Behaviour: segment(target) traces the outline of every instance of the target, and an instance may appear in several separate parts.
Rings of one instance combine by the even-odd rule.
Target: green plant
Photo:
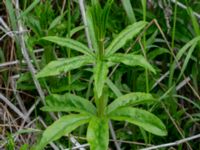
[[[126,121],[136,125],[151,133],[161,136],[165,136],[167,133],[165,126],[158,117],[145,110],[132,107],[141,104],[157,102],[150,93],[135,92],[123,95],[109,103],[108,88],[106,84],[108,78],[109,68],[113,67],[116,64],[121,63],[128,66],[140,66],[154,73],[156,73],[154,69],[142,55],[132,53],[126,54],[117,52],[126,44],[126,42],[136,36],[148,23],[144,21],[140,21],[128,26],[116,36],[107,47],[105,43],[106,31],[106,24],[108,19],[108,15],[112,4],[112,0],[108,0],[103,9],[98,0],[92,0],[92,6],[87,9],[87,20],[90,37],[93,49],[91,49],[79,42],[69,38],[64,38],[53,36],[44,37],[42,40],[46,40],[68,48],[72,51],[76,51],[81,53],[84,55],[79,55],[74,57],[61,59],[52,61],[39,72],[36,76],[39,78],[58,75],[71,71],[75,69],[79,69],[84,66],[88,68],[88,64],[92,64],[92,73],[94,89],[94,99],[95,105],[87,99],[81,97],[70,93],[63,94],[65,95],[52,94],[46,97],[46,105],[41,109],[45,111],[62,112],[72,113],[63,116],[56,121],[45,130],[40,141],[35,148],[38,150],[43,149],[48,143],[58,139],[64,135],[68,134],[83,124],[89,123],[87,130],[87,139],[90,145],[90,150],[107,150],[109,142],[109,120]]]

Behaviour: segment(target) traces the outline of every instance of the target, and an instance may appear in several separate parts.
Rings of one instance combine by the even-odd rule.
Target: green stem
[[[98,100],[98,115],[99,117],[103,117],[104,115],[104,101],[103,94]]]
[[[70,1],[72,0],[68,0],[68,38],[70,38],[71,24],[71,12]],[[70,87],[71,83],[71,73],[69,70],[68,75],[68,79],[69,93],[71,91]],[[71,56],[71,51],[68,47],[67,51],[68,55],[68,58],[72,57]]]
[[[177,0],[176,0],[175,5],[174,11],[173,22],[173,26],[172,35],[172,39],[171,48],[174,49],[175,33],[176,29],[176,25],[177,11]]]
[[[99,41],[99,58],[98,56],[99,60],[103,60],[104,54],[104,45],[103,41],[104,41],[102,37]]]
[[[147,69],[145,69],[145,78],[146,88],[146,92],[149,93],[149,77],[148,76],[149,74]],[[143,12],[143,21],[146,21],[146,0],[142,0]],[[147,60],[146,51],[146,34],[145,32],[143,38],[144,52],[144,56]]]
[[[175,5],[174,11],[173,22],[172,36],[172,40],[171,45],[172,51],[174,48],[175,35],[176,29],[176,25],[177,11],[177,0],[176,0]],[[169,80],[168,87],[170,88],[172,86],[173,74],[173,70],[172,72],[173,68],[173,66],[174,65],[170,66],[170,71]],[[173,64],[173,55],[172,57],[171,55],[170,60],[170,64]]]
[[[98,98],[97,96],[97,104],[98,102],[97,106],[98,114],[99,117],[103,117],[104,115],[105,104],[106,105],[105,103],[104,94],[103,92],[102,95]],[[104,55],[104,40],[103,39],[105,38],[100,38],[99,41],[99,56],[98,57],[99,61],[103,61]]]

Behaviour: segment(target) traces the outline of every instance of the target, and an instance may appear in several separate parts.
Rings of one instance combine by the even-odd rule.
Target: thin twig
[[[27,111],[25,105],[24,107],[24,103],[20,95],[19,94],[16,89],[17,88],[16,85],[15,76],[13,76],[9,79],[11,80],[11,86],[13,90],[13,92],[18,103],[21,110],[22,110],[23,114],[27,114]],[[30,121],[30,119],[28,116],[27,120]]]
[[[0,64],[0,68],[3,67],[5,67],[18,64],[20,62],[17,60],[14,61],[6,62]]]
[[[161,148],[173,146],[176,146],[189,141],[200,138],[200,134],[199,134],[186,138],[173,142],[165,144],[163,144],[155,146],[150,147],[148,148],[144,148],[140,150],[149,150],[158,149],[159,148],[160,149]]]
[[[14,37],[15,34],[22,34],[28,31],[29,30],[24,30],[22,31],[10,31],[6,32],[3,36],[0,37],[0,41],[1,41],[7,36]]]
[[[10,31],[10,29],[3,19],[2,18],[1,16],[0,18],[0,25],[1,23],[3,27],[8,31]]]
[[[0,99],[4,101],[4,103],[5,103],[17,114],[22,118],[26,118],[26,116],[14,105],[1,93],[0,94]]]
[[[63,149],[66,150],[74,150],[87,147],[90,145],[88,144],[83,144],[79,146],[78,146],[68,149]]]
[[[22,54],[27,63],[29,69],[31,73],[34,83],[39,94],[41,98],[41,100],[43,103],[44,105],[45,103],[45,96],[43,92],[39,82],[35,76],[36,71],[35,71],[34,67],[30,61],[30,60],[26,47],[24,38],[23,34],[20,34],[19,37],[19,39],[21,47]],[[16,12],[18,18],[20,16],[19,9],[19,0],[16,0],[16,7],[17,11]],[[19,32],[23,31],[23,29],[22,24],[20,19],[18,19],[18,26]]]
[[[188,77],[182,81],[176,86],[176,90],[178,91],[179,90],[183,87],[189,82],[192,80],[190,79],[192,78]]]
[[[117,141],[116,140],[116,136],[115,132],[113,128],[112,122],[110,120],[109,122],[109,127],[111,134],[112,137],[114,141],[115,146],[117,150],[121,150],[121,149]]]
[[[66,3],[66,0],[63,0],[62,9],[61,10],[61,14],[65,13],[64,12],[65,7]]]
[[[76,147],[80,147],[77,149],[81,150],[85,150],[84,146],[83,148],[82,146],[71,134],[70,136],[70,140]]]
[[[174,3],[176,3],[176,1],[177,1],[177,5],[181,8],[186,9],[188,9],[186,8],[188,7],[183,4],[179,2],[177,0],[170,0]],[[200,19],[200,14],[197,13],[193,11],[193,14]]]
[[[175,127],[181,136],[182,138],[186,138],[185,137],[182,132],[180,127],[178,125],[174,119],[171,115],[169,111],[166,107],[164,103],[162,102],[161,101],[162,106],[169,117]],[[192,150],[192,149],[189,143],[186,141],[186,143],[189,149]]]

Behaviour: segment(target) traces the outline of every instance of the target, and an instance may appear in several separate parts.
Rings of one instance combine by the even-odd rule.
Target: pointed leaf
[[[135,36],[145,27],[147,23],[143,21],[139,21],[141,22],[137,22],[131,25],[130,25],[127,27],[117,35],[117,36],[107,48],[106,51],[106,56],[109,56],[113,54],[118,50],[124,46],[128,40],[132,39]]]
[[[90,150],[106,150],[108,149],[109,137],[109,132],[108,119],[104,118],[101,118],[93,117],[90,122],[88,127],[87,134],[87,141],[89,142],[90,146]]]
[[[41,39],[46,40],[52,42],[61,46],[67,47],[73,50],[75,50],[82,53],[90,56],[94,56],[90,49],[88,47],[81,43],[75,40],[67,38],[60,37],[54,36],[47,36],[49,37],[44,37]]]
[[[108,60],[109,61],[117,63],[122,63],[129,66],[140,66],[144,68],[148,69],[154,73],[156,73],[155,70],[147,61],[142,55],[128,54],[116,53],[118,54],[115,54],[109,57]]]
[[[98,61],[94,69],[94,86],[95,90],[97,93],[98,98],[102,95],[103,87],[104,87],[104,83],[106,82],[108,71],[108,67],[106,63],[107,62],[102,61]]]
[[[60,75],[58,74],[63,73],[71,70],[76,69],[80,67],[93,62],[94,61],[90,58],[92,57],[84,56],[77,56],[77,57],[61,59],[54,61],[51,62],[39,72],[36,76],[38,78],[49,76]]]
[[[170,74],[169,85],[172,85],[173,78],[177,63],[182,57],[185,53],[186,55],[186,53],[189,48],[190,50],[194,48],[190,48],[194,45],[196,45],[196,43],[200,41],[200,36],[198,36],[196,37],[190,41],[186,44],[180,49],[179,50],[176,56],[176,60],[174,60],[174,61],[170,68]]]
[[[96,109],[94,105],[86,99],[82,98],[83,97],[78,96],[68,93],[63,95],[53,94],[51,95],[46,97],[46,106],[43,107],[42,110],[47,111],[53,111],[57,112],[62,111],[67,112],[72,111],[86,113],[94,115],[96,114]]]
[[[191,58],[192,54],[194,51],[197,44],[198,43],[194,43],[190,48],[188,51],[187,55],[184,61],[183,65],[181,69],[181,71],[177,80],[179,80],[184,73],[185,70],[189,63],[188,63]]]
[[[136,93],[130,93],[122,96],[113,101],[112,103],[108,105],[107,110],[108,115],[110,113],[111,113],[117,109],[121,107],[129,106],[133,106],[141,104],[155,102],[155,100],[151,94],[144,93],[138,92],[134,92]]]
[[[121,0],[123,6],[125,10],[130,23],[132,23],[136,22],[135,14],[134,13],[130,0]]]
[[[95,52],[96,51],[97,52],[99,48],[98,47],[98,43],[97,38],[95,33],[95,29],[93,21],[92,12],[92,8],[88,8],[87,12],[86,13],[87,25],[89,33],[90,39],[92,43],[92,46]]]
[[[108,86],[113,92],[117,97],[119,97],[123,95],[118,87],[108,78],[107,77],[106,83]]]
[[[35,0],[31,3],[30,7],[29,5],[27,9],[26,7],[26,10],[22,12],[18,18],[18,20],[22,18],[22,17],[26,15],[30,12],[32,11],[30,10],[33,10],[37,5],[40,1],[41,0]]]
[[[64,135],[68,134],[69,133],[81,125],[82,125],[88,122],[89,121],[89,117],[84,115],[79,115],[81,114],[75,115],[74,114],[70,115],[64,116],[59,119],[56,121],[45,130],[43,134],[41,139],[37,145],[35,149],[38,150],[43,150],[46,145],[51,142],[58,139]]]
[[[160,119],[151,113],[147,111],[140,109],[129,107],[125,107],[117,109],[109,114],[109,118],[114,119],[112,120],[122,121],[126,121],[134,124],[138,126],[143,128],[145,130],[156,135],[161,136],[166,136],[167,134],[166,128],[165,126]]]
[[[169,54],[169,50],[168,50],[165,48],[160,48],[160,47],[148,53],[148,58],[152,60],[158,56],[164,54]]]
[[[58,25],[65,16],[67,12],[66,10],[65,12],[60,15],[53,20],[49,26],[48,30],[50,30],[58,26]]]

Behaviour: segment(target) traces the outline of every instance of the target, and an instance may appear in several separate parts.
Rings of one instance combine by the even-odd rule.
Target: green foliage
[[[107,113],[109,114],[113,111],[119,108],[129,106],[135,106],[141,104],[155,102],[155,100],[152,96],[151,94],[142,93],[138,92],[134,92],[136,93],[131,93],[121,96],[113,101],[112,103],[108,105],[107,109]]]
[[[67,47],[73,50],[75,50],[82,53],[92,57],[93,55],[93,54],[89,48],[88,50],[88,47],[81,43],[72,39],[64,38],[62,38],[54,36],[48,36],[50,37],[45,37],[41,39],[45,40],[58,44],[58,45]]]
[[[120,145],[120,149],[143,149],[147,144],[156,145],[179,140],[199,133],[198,123],[200,119],[199,111],[200,87],[200,41],[199,14],[200,2],[196,0],[175,1],[165,0],[156,1],[144,0],[100,0],[84,1],[86,15],[78,0],[73,1],[35,0],[19,0],[19,10],[17,0],[5,0],[0,2],[0,32],[1,36],[0,61],[0,87],[1,93],[6,95],[11,102],[17,106],[24,115],[34,109],[34,113],[30,114],[24,125],[33,119],[37,120],[35,124],[37,129],[30,128],[17,131],[17,125],[21,126],[22,120],[11,111],[11,118],[3,120],[6,125],[12,123],[12,118],[17,120],[13,122],[15,126],[2,126],[0,130],[2,135],[1,143],[7,143],[4,148],[11,149],[30,149],[34,139],[38,139],[38,145],[34,144],[36,149],[51,149],[52,143],[61,149],[72,148],[71,138],[64,137],[73,135],[80,144],[89,142],[91,149],[98,149],[102,150],[115,149],[115,144],[109,141],[114,135],[109,133],[109,122],[114,128],[117,140],[123,141]],[[198,139],[178,145],[176,149],[199,149]],[[22,51],[20,40],[22,40],[30,58],[22,59]],[[41,97],[46,96],[44,107],[38,100],[38,90]],[[39,135],[43,124],[42,119],[48,126],[41,136]],[[36,79],[28,64],[32,64],[37,72]],[[139,141],[142,145],[122,143],[125,141]],[[18,34],[20,21],[24,31]],[[31,134],[33,140],[26,139],[27,135],[23,134]],[[37,79],[42,89],[38,89],[39,85],[35,85]],[[3,135],[10,132],[12,135]],[[17,135],[18,140],[14,141]],[[167,137],[167,129],[169,132]]]
[[[13,138],[11,134],[8,134],[7,142],[6,146],[6,150],[11,150],[15,149],[15,143]]]
[[[107,150],[109,142],[109,132],[108,119],[106,118],[101,118],[93,117],[90,122],[88,127],[87,134],[87,139],[90,145],[90,149],[93,150]]]
[[[167,134],[166,128],[164,124],[160,121],[160,119],[151,113],[147,111],[140,109],[128,107],[122,107],[124,108],[119,108],[109,114],[109,118],[114,119],[112,120],[122,121],[126,121],[134,124],[140,127],[141,127],[147,131],[156,135],[162,136],[166,136]]]
[[[135,14],[134,13],[130,0],[122,0],[122,3],[125,10],[128,18],[131,24],[136,22]]]
[[[46,98],[46,106],[45,106],[41,109],[45,111],[50,111],[55,112],[55,111],[59,112],[61,111],[68,112],[73,111],[75,112],[86,113],[90,115],[95,115],[96,113],[96,109],[93,104],[86,99],[83,98],[69,93],[64,94],[66,95],[60,95],[54,94],[47,97]]]
[[[92,6],[87,9],[87,21],[91,40],[94,51],[88,48],[83,44],[75,40],[53,36],[45,37],[43,39],[82,53],[85,55],[80,55],[69,58],[63,58],[58,60],[52,61],[41,70],[37,75],[38,78],[50,76],[60,75],[60,73],[65,73],[75,69],[80,69],[80,67],[93,64],[92,76],[93,76],[94,95],[96,106],[94,105],[86,99],[69,93],[62,95],[56,95],[58,94],[51,95],[46,98],[47,105],[41,109],[45,111],[54,111],[58,112],[60,111],[72,113],[76,112],[80,114],[70,114],[62,117],[45,130],[39,143],[36,149],[41,149],[50,142],[56,140],[62,136],[72,131],[82,124],[89,122],[87,133],[87,139],[90,145],[90,149],[95,150],[107,150],[109,141],[109,129],[108,124],[109,120],[127,121],[140,127],[151,133],[161,136],[165,136],[167,133],[165,126],[160,120],[160,119],[149,112],[141,109],[132,108],[131,106],[135,106],[140,104],[156,102],[155,101],[151,94],[141,93],[135,92],[120,96],[110,104],[107,107],[107,102],[109,98],[106,93],[108,93],[108,89],[106,87],[106,82],[112,89],[116,89],[112,83],[108,78],[109,68],[113,66],[108,64],[113,63],[113,64],[122,63],[129,66],[139,66],[149,70],[155,73],[155,70],[142,55],[117,53],[116,52],[122,48],[127,42],[140,33],[140,32],[147,24],[146,22],[140,21],[129,26],[119,33],[109,45],[105,48],[104,40],[106,33],[106,27],[108,15],[111,6],[112,0],[107,1],[103,9],[97,0],[92,0]]]
[[[39,150],[43,150],[44,147],[50,142],[60,138],[60,137],[68,134],[75,129],[81,125],[86,123],[88,122],[90,117],[86,115],[77,114],[79,115],[77,115],[74,114],[70,115],[64,116],[59,119],[56,121],[44,131],[44,132],[41,139],[34,149]]]
[[[127,27],[116,36],[111,43],[106,49],[106,56],[109,56],[113,54],[121,48],[122,48],[127,41],[131,39],[139,33],[147,24],[146,22],[140,21],[141,22],[137,22],[131,25],[130,25]]]
[[[128,54],[116,53],[109,57],[108,58],[109,61],[117,63],[122,63],[129,66],[139,66],[149,70],[153,72],[154,74],[155,72],[154,68],[150,65],[142,55]]]
[[[38,79],[39,78],[49,76],[59,75],[60,73],[64,73],[75,69],[80,68],[80,67],[92,62],[94,61],[90,58],[92,57],[84,56],[79,56],[75,57],[66,59],[61,59],[50,62],[42,71],[37,74]]]
[[[107,78],[108,71],[108,67],[106,63],[107,62],[101,61],[97,61],[97,63],[94,69],[94,86],[96,93],[97,91],[97,96],[98,98],[102,95],[104,84]]]

